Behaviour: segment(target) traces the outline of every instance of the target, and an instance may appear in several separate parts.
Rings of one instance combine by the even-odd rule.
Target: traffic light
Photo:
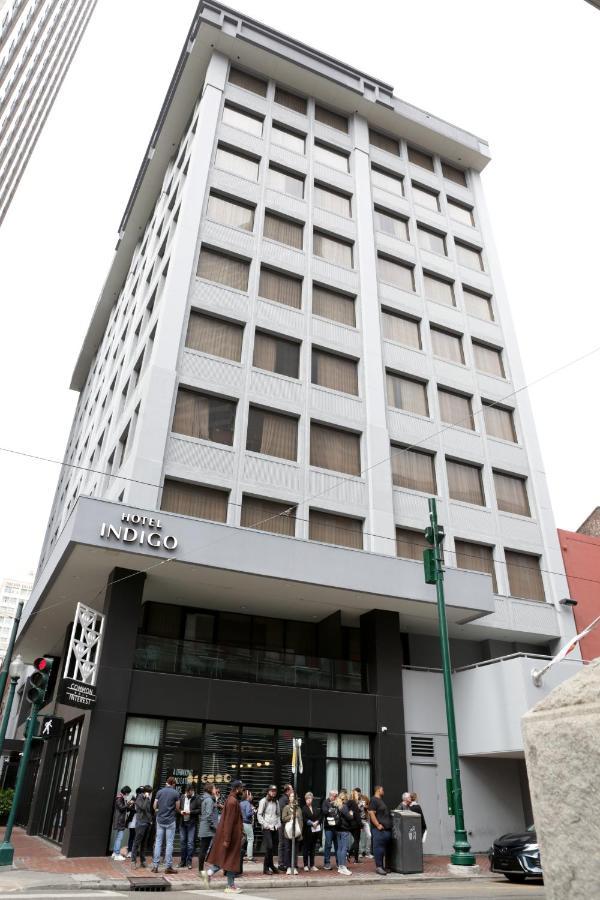
[[[445,535],[443,525],[427,526],[424,532],[425,539],[432,546],[423,550],[423,557],[425,577],[426,584],[436,584],[438,573],[438,566],[437,561],[439,552],[441,560],[441,550]]]
[[[33,662],[34,670],[27,680],[26,691],[26,698],[32,705],[43,706],[46,700],[46,696],[54,661],[51,657],[40,657]]]
[[[443,525],[437,525],[434,531],[434,526],[428,526],[425,530],[424,534],[427,542],[433,546],[437,544],[442,544],[445,536]]]

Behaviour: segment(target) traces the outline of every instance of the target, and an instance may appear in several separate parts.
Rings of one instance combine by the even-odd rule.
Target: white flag
[[[557,655],[550,660],[543,668],[539,670],[533,669],[531,673],[535,686],[541,686],[542,677],[548,672],[550,668],[568,656],[576,647],[583,637],[590,633],[600,622],[600,615],[582,631],[571,639],[568,644],[561,648]]]

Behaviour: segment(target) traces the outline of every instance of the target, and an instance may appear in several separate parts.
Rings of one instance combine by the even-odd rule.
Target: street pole
[[[0,673],[0,704],[3,697],[7,679],[18,628],[21,617],[24,604],[22,600],[17,605],[10,638]]]
[[[455,821],[454,838],[454,852],[451,856],[451,864],[459,866],[474,866],[476,861],[471,849],[465,829],[459,759],[457,742],[448,633],[446,614],[444,588],[443,547],[444,533],[437,520],[437,505],[434,497],[428,500],[430,523],[430,527],[426,531],[426,538],[433,547],[432,551],[424,550],[424,558],[427,583],[435,582],[436,588],[443,675],[452,787],[452,805]],[[433,565],[427,566],[433,556]]]
[[[33,702],[26,732],[25,740],[15,786],[13,800],[7,823],[3,841],[0,845],[0,866],[11,866],[14,858],[14,848],[11,843],[11,837],[17,813],[22,788],[26,777],[29,758],[33,739],[37,726],[37,718],[40,706]]]
[[[11,712],[16,687],[19,681],[19,676],[10,678],[9,693],[4,714],[0,728],[0,757],[1,757]]]

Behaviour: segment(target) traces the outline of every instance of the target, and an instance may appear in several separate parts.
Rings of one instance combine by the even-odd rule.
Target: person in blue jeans
[[[194,785],[190,784],[180,796],[179,800],[180,806],[180,821],[179,825],[180,847],[180,868],[191,868],[194,853],[199,814],[201,809],[201,800],[196,794]]]
[[[124,859],[120,852],[127,824],[128,814],[133,805],[130,799],[131,789],[128,785],[124,785],[116,796],[115,800],[113,822],[113,828],[116,833],[113,848],[112,859],[116,861],[123,861]]]
[[[154,803],[154,808],[156,815],[156,835],[154,847],[152,872],[157,873],[162,851],[163,839],[166,843],[165,856],[165,874],[175,874],[173,867],[173,846],[176,827],[176,818],[180,808],[180,796],[175,787],[177,781],[173,776],[169,776],[164,787],[157,792]]]
[[[323,846],[324,864],[324,869],[331,870],[331,853],[333,844],[333,851],[337,861],[337,832],[335,829],[335,825],[328,822],[328,815],[331,807],[338,795],[337,790],[330,790],[327,797],[323,802],[322,807],[324,842]]]
[[[369,803],[369,817],[371,826],[372,842],[372,851],[375,858],[376,874],[383,875],[387,874],[385,863],[389,861],[389,856],[391,848],[392,824],[391,814],[383,800],[384,788],[380,785],[375,787],[374,795]]]

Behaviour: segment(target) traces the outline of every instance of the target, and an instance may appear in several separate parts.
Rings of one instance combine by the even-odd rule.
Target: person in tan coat
[[[244,785],[241,781],[237,780],[231,783],[231,789],[224,808],[209,852],[207,857],[208,869],[200,873],[207,888],[211,878],[222,867],[227,879],[227,886],[224,893],[241,893],[241,889],[235,885],[235,875],[239,873],[240,869],[241,849],[243,837],[243,822],[240,807],[240,799],[242,795]]]

